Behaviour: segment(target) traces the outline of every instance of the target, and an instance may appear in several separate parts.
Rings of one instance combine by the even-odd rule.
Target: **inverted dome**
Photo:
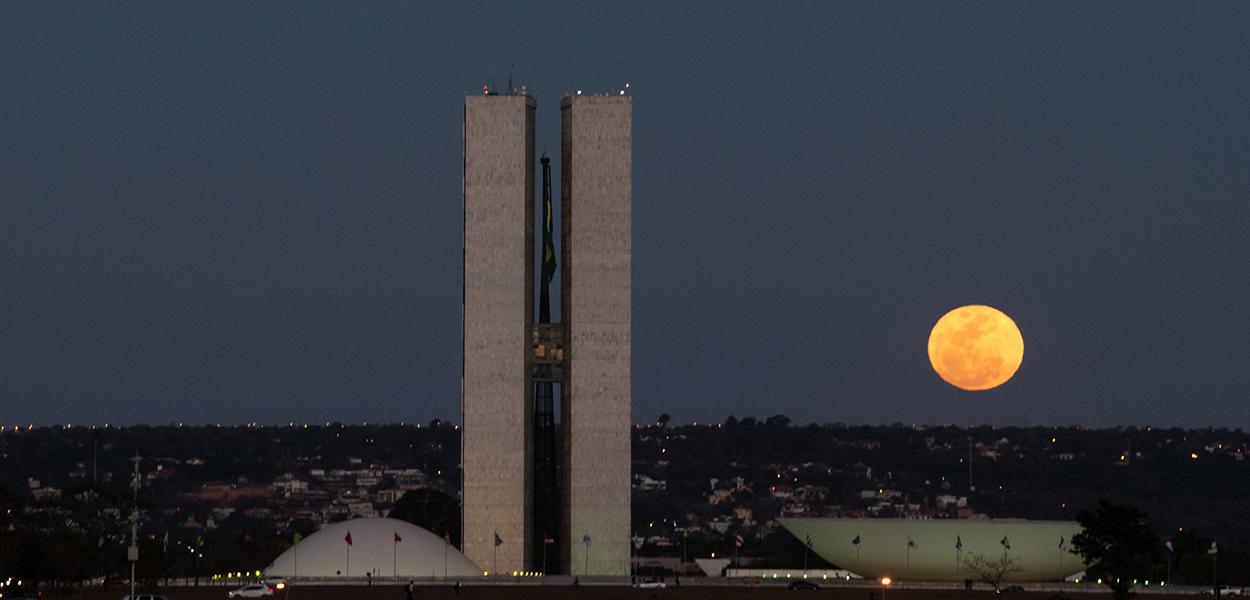
[[[968,576],[957,564],[961,554],[979,553],[994,561],[1006,552],[1017,561],[1021,570],[1007,575],[1004,580],[1027,582],[1059,581],[1084,569],[1084,560],[1071,552],[1070,541],[1082,528],[1075,522],[1004,519],[895,519],[783,518],[778,521],[799,540],[810,540],[812,550],[831,564],[869,578],[888,576],[899,580],[962,581]]]
[[[283,553],[264,571],[266,575],[296,578],[364,577],[369,573],[378,578],[393,577],[457,577],[480,576],[481,570],[457,549],[427,530],[404,521],[385,518],[360,518],[327,525]],[[349,532],[353,543],[349,546],[346,540]],[[398,543],[394,542],[396,535],[401,539]]]

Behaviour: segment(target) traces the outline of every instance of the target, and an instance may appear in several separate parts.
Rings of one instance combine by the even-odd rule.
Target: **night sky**
[[[688,3],[207,3],[5,2],[0,4],[0,424],[459,419],[462,100],[495,76],[502,88],[510,65],[538,102],[539,150],[559,156],[558,99],[567,90],[606,91],[629,82],[634,94],[633,398],[637,420],[669,412],[677,422],[784,413],[798,422],[1250,426],[1250,3]],[[1015,319],[1026,341],[1024,363],[1014,379],[992,392],[964,393],[939,380],[925,356],[929,328],[951,307],[973,303],[994,305]]]

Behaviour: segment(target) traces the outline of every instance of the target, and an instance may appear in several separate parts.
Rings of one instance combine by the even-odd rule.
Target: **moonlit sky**
[[[462,98],[494,77],[505,86],[509,63],[538,101],[539,148],[558,156],[558,99],[567,90],[605,91],[629,82],[634,93],[634,415],[645,420],[667,411],[677,422],[784,413],[798,422],[1250,426],[1250,3],[591,3],[43,2],[0,2],[0,423],[383,421],[459,417]],[[994,305],[1018,322],[1027,348],[1016,378],[990,392],[964,393],[939,380],[925,357],[928,330],[945,311],[962,304]]]

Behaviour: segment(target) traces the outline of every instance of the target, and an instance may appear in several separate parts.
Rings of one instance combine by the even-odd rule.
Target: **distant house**
[[[285,496],[300,495],[307,494],[309,487],[308,482],[300,480],[291,473],[286,473],[277,477],[272,483],[275,492]]]
[[[233,484],[217,482],[203,483],[198,489],[183,495],[188,499],[216,503],[230,503],[242,498],[250,498],[259,499],[272,497],[274,493],[272,486],[261,484]]]
[[[60,499],[61,495],[61,490],[54,487],[40,487],[30,491],[32,498],[36,501],[55,501]]]
[[[667,482],[664,480],[657,480],[645,474],[638,474],[634,475],[635,483],[634,487],[642,491],[662,491],[667,489]]]
[[[793,497],[793,488],[784,484],[780,484],[771,486],[770,487],[770,493],[774,498],[785,499]]]
[[[733,490],[719,489],[711,492],[708,497],[708,504],[712,506],[718,505],[730,499],[734,494]]]
[[[734,516],[738,521],[744,525],[751,525],[754,523],[753,516],[753,509],[749,507],[734,507],[733,510]]]

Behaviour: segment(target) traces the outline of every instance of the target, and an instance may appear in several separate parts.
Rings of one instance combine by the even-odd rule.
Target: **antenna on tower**
[[[508,77],[508,88],[507,95],[513,95],[514,90],[513,85],[513,69],[514,65],[510,63]]]

